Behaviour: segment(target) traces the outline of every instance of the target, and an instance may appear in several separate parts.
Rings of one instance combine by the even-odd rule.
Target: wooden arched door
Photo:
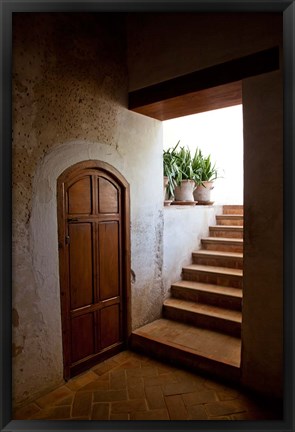
[[[63,346],[64,376],[66,380],[91,367],[95,364],[115,354],[126,347],[130,333],[130,239],[129,185],[120,173],[107,163],[95,161],[84,161],[69,168],[58,177],[57,188],[58,232]]]

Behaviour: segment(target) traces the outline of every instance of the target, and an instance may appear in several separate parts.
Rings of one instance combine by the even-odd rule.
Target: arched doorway
[[[117,353],[126,347],[130,333],[130,223],[129,184],[115,168],[105,162],[95,161],[83,161],[65,170],[59,177],[57,181],[58,244],[59,252],[59,265],[61,300],[64,376],[66,380],[91,367],[95,364]]]

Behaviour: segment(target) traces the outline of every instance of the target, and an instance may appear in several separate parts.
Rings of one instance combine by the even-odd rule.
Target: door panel
[[[79,180],[69,187],[68,192],[68,214],[91,214],[91,200],[92,202],[91,193],[91,177],[87,176]]]
[[[70,297],[71,309],[82,307],[93,303],[93,268],[92,261],[93,263],[92,250],[92,230],[91,223],[69,223],[69,269],[69,275]]]
[[[73,318],[72,321],[71,341],[72,349],[72,361],[75,362],[80,360],[94,353],[94,318],[93,313],[89,313]]]
[[[86,161],[66,170],[58,179],[59,256],[60,260],[61,296],[64,367],[64,375],[66,379],[83,371],[123,349],[126,345],[129,328],[127,309],[129,298],[130,263],[129,256],[130,251],[129,238],[129,185],[111,166],[108,172],[105,163]],[[128,253],[123,256],[123,249]]]
[[[118,191],[117,189],[111,182],[104,178],[99,178],[98,181],[99,206],[99,212],[102,213],[118,213],[119,209]]]
[[[120,286],[119,261],[119,250],[120,246],[119,241],[119,229],[118,222],[99,223],[99,243],[100,247],[99,250],[99,285],[100,299],[105,300],[119,295]]]
[[[120,328],[119,330],[120,316],[119,305],[118,304],[103,308],[101,311],[100,322],[100,331],[101,347],[104,348],[113,344],[120,340]]]

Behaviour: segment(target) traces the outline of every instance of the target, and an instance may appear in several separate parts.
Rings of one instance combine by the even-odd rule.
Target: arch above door
[[[66,380],[126,348],[131,330],[130,291],[130,194],[128,181],[112,166],[104,162],[91,160],[77,163],[64,171],[57,180],[57,207],[59,263],[64,374]]]

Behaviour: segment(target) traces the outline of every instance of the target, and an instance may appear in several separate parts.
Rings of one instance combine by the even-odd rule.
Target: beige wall
[[[163,221],[162,204],[162,129],[161,122],[127,111],[128,79],[125,58],[125,39],[124,28],[117,19],[81,14],[21,14],[15,16],[13,24],[13,346],[13,385],[14,401],[20,402],[60,383],[63,377],[62,356],[56,208],[56,178],[68,167],[79,161],[93,159],[106,161],[119,170],[130,184],[131,196],[131,264],[134,275],[132,283],[132,327],[136,328],[160,316],[163,297],[162,278]]]
[[[217,64],[275,46],[282,40],[282,14],[271,13],[267,14],[263,13],[164,13],[154,14],[143,13],[145,14],[130,14],[128,21],[128,51],[129,87],[131,91],[182,75]]]
[[[242,381],[249,387],[281,397],[283,390],[283,226],[283,145],[282,88],[280,71],[246,79],[243,83],[244,137],[244,219],[245,229],[244,262],[244,285],[242,339]]]

